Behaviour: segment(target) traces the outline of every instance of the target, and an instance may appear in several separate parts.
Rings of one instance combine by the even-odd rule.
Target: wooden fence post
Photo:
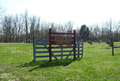
[[[61,61],[63,58],[63,47],[61,47]],[[61,46],[63,46],[62,44]]]
[[[110,39],[110,40],[112,44],[112,56],[114,56],[114,49],[113,40],[112,35]]]
[[[114,56],[114,49],[113,40],[112,43],[112,56]]]
[[[49,60],[51,63],[51,28],[49,28]]]
[[[79,40],[79,33],[78,35],[78,42]],[[79,49],[79,43],[78,45],[78,51]],[[78,53],[79,54],[79,50]],[[77,56],[79,57],[79,55]]]
[[[83,50],[84,44],[82,39],[82,57],[80,58],[83,58]]]
[[[74,29],[74,60],[76,57],[76,33]]]
[[[34,63],[36,60],[36,44],[35,37],[33,37],[33,55]]]

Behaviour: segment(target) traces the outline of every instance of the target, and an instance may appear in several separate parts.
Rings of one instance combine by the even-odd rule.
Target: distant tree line
[[[105,42],[105,41],[109,41],[112,35],[113,39],[113,41],[117,41],[116,42],[120,41],[120,21],[115,21],[111,19],[113,18],[109,19],[109,20],[105,22],[100,25],[101,24],[96,24],[89,26],[89,39],[92,41],[98,40],[97,41],[101,40]]]
[[[77,32],[78,36],[79,35],[80,39],[83,39],[85,41],[90,41],[88,40],[93,41],[95,42],[96,41],[100,41],[100,40],[104,42],[109,41],[112,35],[113,39],[113,41],[117,41],[116,42],[120,41],[120,21],[111,20],[113,19],[111,17],[109,20],[101,24],[93,24],[88,27],[84,24],[84,25],[81,26],[81,28],[77,27],[77,31],[80,31],[78,32],[80,33]]]
[[[28,39],[32,40],[34,36],[37,39],[48,39],[48,34],[49,28],[51,25],[52,24],[53,24],[52,31],[55,32],[67,32],[68,30],[72,30],[73,26],[73,23],[70,21],[66,23],[60,24],[56,24],[52,22],[53,23],[47,22],[42,22],[40,18],[40,17],[33,16],[29,16],[28,11],[27,13],[27,9],[24,14],[16,15],[15,16],[11,15],[4,16],[2,19],[2,21],[0,27],[1,25],[0,29],[1,27],[0,34],[0,42],[21,42],[25,40],[30,40]]]
[[[41,18],[34,15],[32,16],[30,16],[27,10],[26,10],[24,14],[12,15],[7,15],[2,17],[0,21],[1,21],[0,26],[0,42],[21,42],[27,40],[32,40],[34,36],[37,39],[48,39],[48,35],[49,27],[53,24],[52,28],[52,32],[72,32],[72,27],[73,29],[74,23],[71,21],[69,21],[65,23],[59,24],[57,24],[53,22],[45,22],[41,21]],[[113,21],[111,18],[110,20],[102,24],[103,25],[96,24],[90,25],[88,28],[85,24],[79,27],[77,27],[76,32],[76,38],[77,40],[79,36],[79,40],[82,39],[85,41],[91,40],[92,41],[97,41],[101,40],[104,41],[108,41],[112,35],[115,42],[116,41],[120,41],[120,22],[113,22]]]

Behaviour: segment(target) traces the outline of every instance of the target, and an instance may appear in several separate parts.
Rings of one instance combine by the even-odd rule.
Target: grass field
[[[78,58],[75,60],[73,60],[73,57],[68,58],[70,59],[58,60],[57,61],[53,60],[52,62],[46,61],[39,61],[34,63],[33,60],[33,49],[32,44],[18,43],[0,43],[0,81],[120,81],[120,48],[116,48],[114,52],[115,53],[113,57],[112,55],[112,51],[110,46],[103,42],[104,43],[93,43],[93,45],[91,45],[86,42],[84,44],[84,50],[83,57],[82,59]],[[120,43],[117,43],[116,41],[115,45],[120,46]],[[48,60],[48,57],[47,59],[42,58],[38,60]],[[106,48],[107,46],[107,50]]]

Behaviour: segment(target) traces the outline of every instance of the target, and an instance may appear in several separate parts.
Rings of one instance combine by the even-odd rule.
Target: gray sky
[[[24,13],[26,9],[27,9],[30,15],[42,16],[41,17],[43,20],[44,18],[44,21],[59,23],[61,22],[61,23],[65,22],[72,21],[75,23],[75,26],[81,26],[83,24],[90,25],[90,24],[103,22],[111,18],[116,19],[116,20],[120,19],[120,4],[119,6],[120,1],[118,0],[0,0],[0,2],[3,8],[7,9],[6,14],[16,14]]]

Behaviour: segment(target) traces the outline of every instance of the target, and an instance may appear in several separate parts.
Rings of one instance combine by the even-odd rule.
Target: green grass
[[[38,61],[34,63],[33,60],[33,49],[32,44],[18,43],[0,43],[0,81],[120,81],[120,48],[118,48],[114,49],[114,56],[112,56],[112,51],[110,46],[109,46],[105,43],[93,43],[93,45],[91,45],[85,42],[84,45],[84,51],[83,58],[78,58],[74,60],[73,61],[73,56],[68,59],[60,60],[55,61],[52,57],[53,61],[51,62],[47,61],[43,61],[41,60],[46,60],[50,59],[48,58],[37,59],[41,61]],[[115,46],[120,46],[120,43],[117,43],[116,41]],[[107,50],[106,48],[107,46]]]

